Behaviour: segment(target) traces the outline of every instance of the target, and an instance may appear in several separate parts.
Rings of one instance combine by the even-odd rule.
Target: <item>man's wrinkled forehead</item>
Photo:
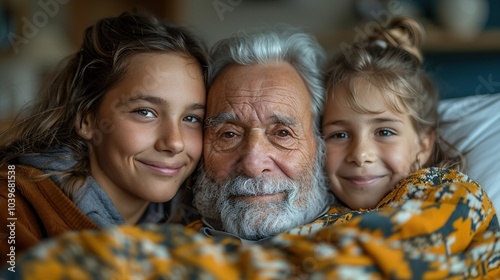
[[[221,113],[209,117],[205,119],[204,123],[204,127],[215,127],[227,122],[233,122],[235,123],[242,122],[238,115],[230,113]],[[268,119],[269,122],[275,124],[282,124],[288,126],[293,127],[297,126],[297,122],[296,118],[292,117],[283,116],[278,114],[271,114]]]
[[[309,103],[302,98],[293,98],[296,94],[292,91],[284,90],[280,88],[271,87],[252,91],[238,90],[229,90],[224,92],[216,102],[212,103],[206,115],[208,120],[206,124],[219,124],[228,122],[232,123],[247,124],[245,125],[260,127],[273,124],[282,124],[291,126],[295,126],[303,121],[308,121],[308,118],[303,117],[309,113]]]
[[[214,114],[220,113],[221,107],[231,107],[246,104],[252,106],[276,106],[280,104],[291,104],[295,103],[294,106],[300,104],[310,106],[310,99],[306,85],[296,70],[289,63],[278,63],[269,65],[253,65],[249,66],[235,65],[229,65],[219,73],[214,82],[209,90],[207,116]]]

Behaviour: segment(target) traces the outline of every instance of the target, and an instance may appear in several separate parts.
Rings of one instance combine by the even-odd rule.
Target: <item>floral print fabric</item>
[[[239,240],[231,238],[207,238],[195,229],[178,225],[158,225],[124,226],[98,231],[73,232],[43,243],[16,261],[15,273],[5,267],[0,276],[8,279],[259,279],[500,279],[500,232],[495,210],[482,187],[462,173],[446,169],[431,168],[418,171],[403,181],[372,210],[352,211],[341,205],[333,205],[328,213],[312,223],[271,238],[260,244],[242,244]]]

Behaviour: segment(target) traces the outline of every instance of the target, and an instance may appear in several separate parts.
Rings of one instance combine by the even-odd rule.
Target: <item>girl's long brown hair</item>
[[[90,171],[87,142],[77,134],[75,126],[86,115],[96,113],[106,93],[123,78],[130,58],[135,55],[143,53],[177,53],[194,58],[199,63],[206,80],[209,74],[209,59],[204,45],[186,28],[162,22],[151,16],[143,13],[130,13],[126,12],[117,17],[104,18],[85,30],[83,41],[80,49],[61,63],[52,79],[44,86],[35,102],[21,113],[11,127],[0,135],[0,165],[10,162],[14,163],[19,156],[31,154],[45,154],[50,147],[57,146],[69,149],[77,163],[70,169],[58,172],[62,179],[60,187],[67,196],[72,198],[76,192],[85,182]],[[54,174],[46,174],[35,179],[42,179]]]

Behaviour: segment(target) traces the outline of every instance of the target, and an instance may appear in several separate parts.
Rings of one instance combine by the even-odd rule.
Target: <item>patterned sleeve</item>
[[[357,215],[346,222],[338,223],[325,227],[314,235],[315,243],[328,244],[335,244],[336,249],[356,253],[360,257],[369,257],[376,265],[384,277],[400,279],[446,279],[450,278],[483,279],[489,277],[500,278],[500,231],[495,209],[483,188],[464,174],[452,170],[433,168],[421,170],[402,182],[400,186],[385,199],[377,210]],[[350,266],[351,274],[354,270],[363,273],[366,269],[364,265]],[[339,267],[331,266],[325,269],[325,278],[332,272],[337,273]]]

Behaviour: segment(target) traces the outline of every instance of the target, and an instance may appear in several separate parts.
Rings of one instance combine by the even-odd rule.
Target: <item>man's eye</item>
[[[225,138],[233,138],[237,136],[237,134],[231,131],[226,132],[222,133],[222,136]]]
[[[291,135],[291,133],[287,130],[280,130],[277,132],[277,136],[282,137],[286,137]]]
[[[239,134],[237,130],[230,130],[230,128],[224,128],[217,131],[212,130],[209,134],[208,138],[214,148],[215,149],[221,151],[226,151],[232,149],[236,147],[240,144],[243,139],[241,134]],[[212,138],[210,135],[216,136]]]

